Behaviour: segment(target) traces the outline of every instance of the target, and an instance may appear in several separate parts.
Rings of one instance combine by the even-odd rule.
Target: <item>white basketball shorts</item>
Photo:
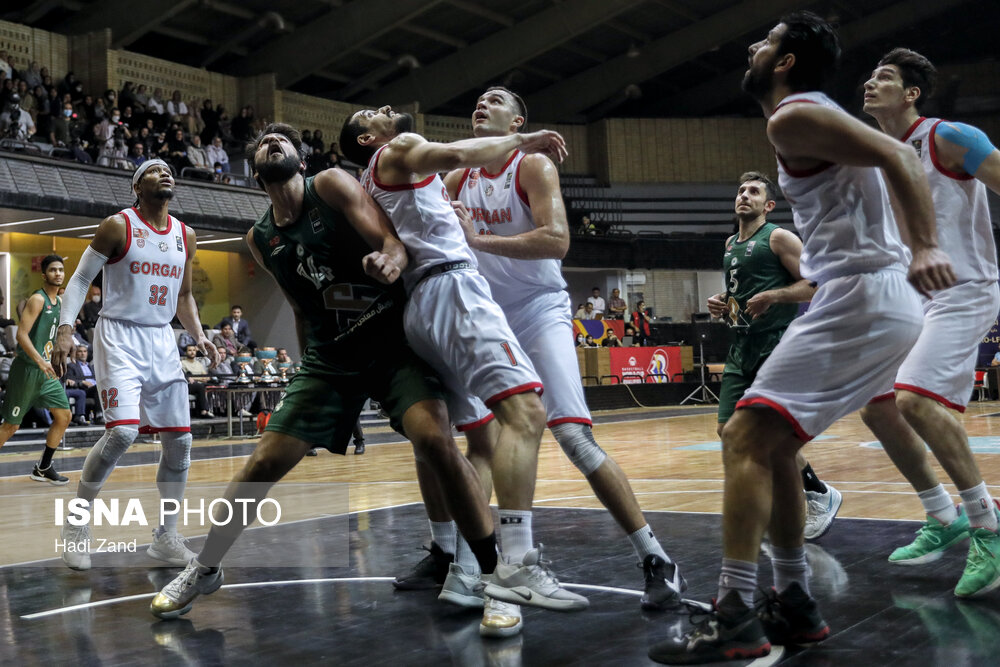
[[[144,433],[164,431],[190,432],[189,392],[171,326],[147,326],[101,317],[95,329],[94,346],[94,369],[107,428],[125,424],[135,424]]]
[[[876,272],[835,278],[819,287],[807,312],[793,321],[736,408],[768,407],[774,409],[791,424],[798,438],[807,441],[818,435],[840,418],[863,407],[895,378],[900,365],[918,338],[922,327],[923,315],[919,296],[902,271],[889,269]]]

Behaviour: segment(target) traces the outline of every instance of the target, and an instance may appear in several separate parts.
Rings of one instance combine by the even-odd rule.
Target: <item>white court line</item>
[[[358,577],[356,578],[331,578],[296,580],[253,582],[223,585],[221,589],[234,589],[290,585],[325,583],[347,583],[377,581],[393,581],[394,577]],[[158,592],[152,592],[143,594],[126,596],[58,608],[20,616],[24,620],[32,620],[85,609],[111,605],[129,601],[154,597]]]

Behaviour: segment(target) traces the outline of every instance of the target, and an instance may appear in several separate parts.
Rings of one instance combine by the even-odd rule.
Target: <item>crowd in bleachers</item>
[[[58,158],[131,170],[146,160],[158,157],[171,164],[176,175],[214,182],[253,186],[254,182],[242,173],[244,145],[268,123],[266,119],[256,117],[252,105],[244,105],[235,117],[231,117],[225,108],[209,99],[185,98],[181,90],[173,90],[167,98],[161,88],[150,88],[145,84],[125,81],[121,90],[107,89],[99,96],[87,91],[72,71],[55,81],[48,69],[33,61],[23,70],[17,69],[6,51],[0,50],[0,138],[8,149],[33,148]],[[326,147],[321,130],[303,131],[303,152],[310,175],[341,163],[335,142]]]

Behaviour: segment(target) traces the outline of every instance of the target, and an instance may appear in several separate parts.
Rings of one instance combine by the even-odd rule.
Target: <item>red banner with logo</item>
[[[664,382],[671,382],[674,374],[682,372],[680,347],[656,346],[658,347],[643,347],[609,348],[610,354],[610,374],[620,376],[623,383]]]

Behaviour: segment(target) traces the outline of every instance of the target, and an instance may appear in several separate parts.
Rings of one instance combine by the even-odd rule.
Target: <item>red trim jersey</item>
[[[391,185],[380,182],[376,176],[379,157],[387,146],[383,146],[374,154],[361,178],[361,184],[379,205],[390,219],[410,258],[406,270],[401,274],[408,295],[428,270],[437,265],[450,262],[465,261],[476,267],[476,260],[469,247],[445,186],[439,175],[435,174],[418,183]]]
[[[108,260],[103,270],[104,305],[100,317],[153,326],[168,325],[176,313],[177,300],[183,277],[187,256],[186,230],[184,224],[172,216],[168,216],[168,225],[164,231],[158,231],[142,218],[137,209],[131,208],[121,211],[126,223],[126,245],[123,254]]]
[[[935,132],[942,119],[920,117],[901,139],[913,147],[920,158],[929,182],[935,210],[939,246],[950,258],[959,282],[980,281],[995,282],[998,278],[998,265],[985,184],[966,174],[958,174],[942,166],[936,157]]]
[[[468,169],[463,173],[456,197],[464,203],[472,216],[475,229],[478,234],[493,234],[512,237],[536,229],[527,197],[520,185],[520,167],[525,154],[516,150],[498,174],[492,174],[482,168]],[[567,287],[561,272],[561,261],[554,259],[528,260],[510,258],[490,253],[473,251],[479,263],[479,270],[489,283],[494,300],[505,309],[522,306],[540,293],[559,293]]]
[[[806,171],[792,170],[786,166],[782,157],[778,155],[779,186],[792,208],[795,227],[802,239],[801,275],[811,281],[824,282],[834,278],[892,268],[904,271],[910,260],[909,254],[900,239],[889,201],[887,188],[879,169],[827,163]],[[825,94],[818,92],[794,93],[786,98],[776,108],[795,102],[818,104],[846,113]]]

